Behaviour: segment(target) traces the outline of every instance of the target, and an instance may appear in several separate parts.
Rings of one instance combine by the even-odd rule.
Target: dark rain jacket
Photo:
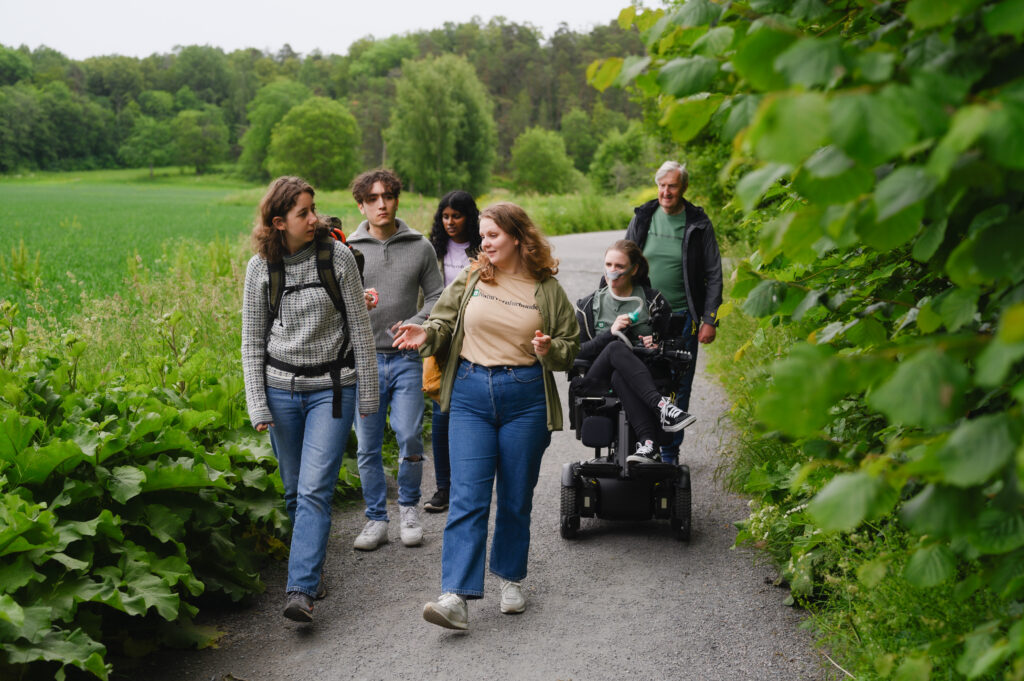
[[[587,296],[578,300],[576,304],[576,315],[578,324],[580,328],[580,349],[578,357],[582,359],[595,359],[607,345],[619,338],[607,330],[597,332],[593,309],[593,299],[597,292],[608,285],[602,280],[602,284],[598,289]],[[671,308],[664,296],[659,291],[648,286],[641,286],[656,337],[661,335],[667,326],[671,312]]]
[[[682,266],[684,275],[684,285],[688,307],[695,319],[698,315],[703,323],[718,326],[718,309],[722,302],[723,284],[721,258],[712,224],[704,210],[684,199],[687,222],[681,249]],[[625,238],[635,243],[643,250],[655,210],[660,206],[656,199],[635,208],[635,214],[629,224]]]

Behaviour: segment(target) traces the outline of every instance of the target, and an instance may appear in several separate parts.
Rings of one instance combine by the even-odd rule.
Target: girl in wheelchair
[[[576,395],[606,392],[609,385],[618,397],[637,438],[635,452],[626,459],[630,462],[641,463],[657,460],[655,447],[660,431],[676,432],[692,424],[697,419],[675,406],[669,397],[659,393],[649,367],[632,351],[634,346],[656,348],[659,336],[667,327],[672,310],[659,291],[635,282],[648,282],[648,264],[639,247],[630,240],[618,240],[605,252],[605,279],[597,290],[576,302],[576,312],[580,330],[580,351],[577,359],[593,361],[585,374],[572,379],[571,390]]]

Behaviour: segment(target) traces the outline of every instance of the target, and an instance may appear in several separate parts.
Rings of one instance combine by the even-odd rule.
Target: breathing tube
[[[637,301],[637,309],[627,315],[632,323],[634,323],[639,319],[639,314],[643,309],[646,301],[641,296],[627,296],[623,297],[617,296],[609,285],[608,292],[614,300],[621,302],[626,302],[632,300]],[[617,330],[611,332],[628,345],[632,347],[632,343],[625,334]],[[613,280],[618,277],[612,277]]]

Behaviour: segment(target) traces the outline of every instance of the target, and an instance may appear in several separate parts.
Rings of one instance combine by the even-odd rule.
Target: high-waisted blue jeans
[[[271,442],[278,464],[285,491],[286,508],[292,523],[292,531],[286,592],[298,591],[315,597],[325,556],[331,521],[331,504],[355,409],[356,386],[343,387],[342,416],[336,419],[332,417],[333,390],[295,392],[267,387],[268,405],[273,418],[273,426],[269,429]]]
[[[484,367],[460,360],[450,403],[449,444],[451,464],[450,506],[442,546],[442,591],[456,593],[471,599],[483,596],[485,555],[490,503],[496,477],[497,508],[490,560],[490,572],[506,580],[519,581],[527,574],[533,492],[538,479],[541,458],[550,441],[550,433],[547,428],[545,393],[541,365],[525,367]]]

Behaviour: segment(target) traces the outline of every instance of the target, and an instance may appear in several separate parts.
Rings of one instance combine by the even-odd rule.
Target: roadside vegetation
[[[623,10],[620,21],[640,28],[649,54],[593,63],[588,74],[597,87],[624,86],[642,94],[650,128],[688,148],[729,148],[718,182],[728,195],[718,222],[743,258],[734,269],[713,365],[736,402],[729,417],[739,434],[721,473],[734,489],[750,496],[751,515],[739,523],[738,543],[756,546],[774,561],[794,603],[807,608],[831,663],[848,679],[1024,679],[1024,371],[1024,147],[1024,80],[1021,76],[1024,6],[1016,1],[729,3],[688,0],[663,11]]]

